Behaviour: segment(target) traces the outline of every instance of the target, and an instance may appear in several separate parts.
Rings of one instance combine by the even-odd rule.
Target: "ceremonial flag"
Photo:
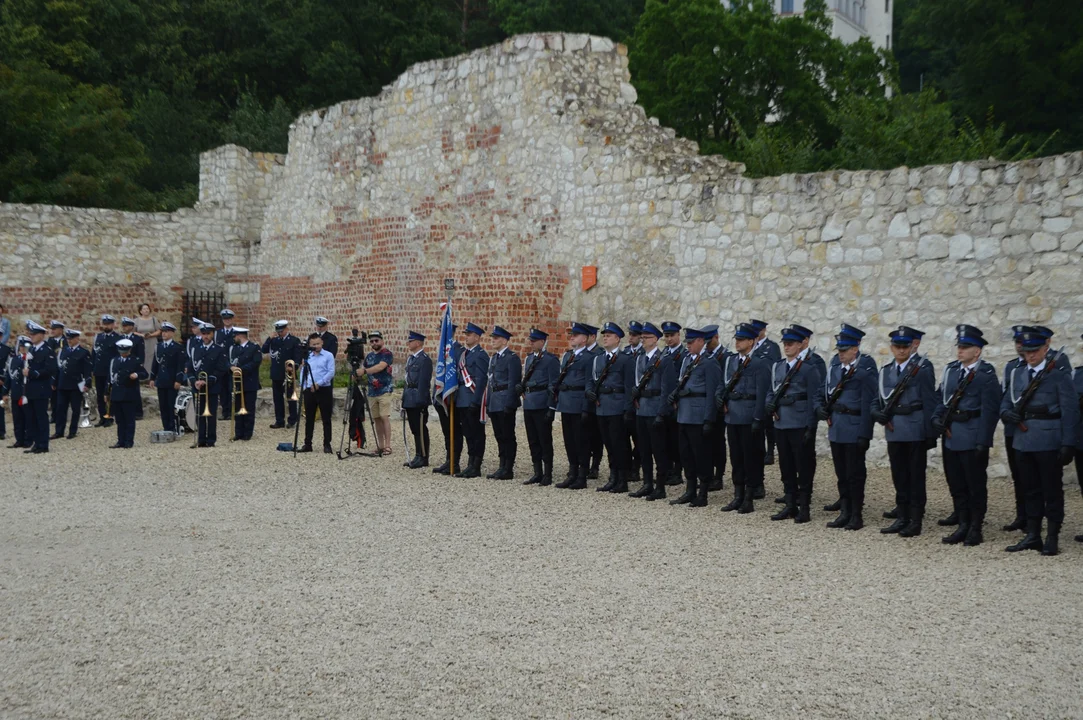
[[[458,388],[458,379],[455,360],[453,352],[452,310],[450,300],[446,303],[442,304],[441,308],[444,312],[440,332],[439,347],[434,377],[433,403],[438,400],[448,407],[452,397]]]

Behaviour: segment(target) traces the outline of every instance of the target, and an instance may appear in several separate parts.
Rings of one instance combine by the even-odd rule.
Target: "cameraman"
[[[381,331],[374,331],[368,335],[372,350],[366,355],[363,367],[356,369],[355,373],[360,380],[367,377],[369,405],[377,436],[377,451],[390,456],[391,414],[391,393],[393,389],[392,374],[393,354],[385,347]]]

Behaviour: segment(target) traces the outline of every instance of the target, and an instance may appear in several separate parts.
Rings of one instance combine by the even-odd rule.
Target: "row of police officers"
[[[896,506],[882,515],[892,521],[879,532],[909,538],[923,533],[928,453],[940,443],[953,512],[936,523],[953,529],[941,541],[966,546],[981,545],[988,506],[987,471],[996,425],[1002,423],[1016,499],[1015,518],[1004,530],[1025,532],[1007,551],[1037,550],[1048,556],[1057,554],[1064,515],[1063,468],[1072,462],[1083,479],[1083,432],[1079,432],[1083,371],[1073,371],[1065,353],[1051,349],[1052,330],[1039,326],[1013,327],[1016,355],[1005,367],[1002,380],[981,354],[988,341],[979,327],[956,326],[956,358],[937,376],[933,363],[919,352],[923,332],[904,325],[889,333],[891,360],[880,367],[860,348],[866,333],[845,323],[834,337],[834,354],[826,361],[811,348],[812,330],[795,323],[781,331],[781,348],[766,337],[767,323],[755,320],[735,326],[732,351],[721,343],[718,327],[684,328],[674,322],[629,324],[629,342],[622,347],[626,332],[614,322],[597,327],[576,321],[568,330],[568,350],[559,358],[546,351],[548,336],[535,328],[529,335],[530,350],[523,361],[507,348],[512,334],[498,326],[491,329],[492,355],[480,347],[485,330],[470,322],[450,349],[460,385],[452,400],[454,412],[429,394],[433,368],[420,333],[412,332],[403,403],[414,437],[413,469],[429,465],[429,442],[425,425],[429,406],[434,406],[441,420],[447,461],[432,471],[467,478],[480,476],[486,446],[485,422],[491,423],[500,461],[488,478],[513,479],[516,458],[515,413],[522,406],[533,472],[523,484],[582,490],[597,473],[603,452],[608,460],[609,478],[596,489],[653,501],[667,498],[667,485],[684,482],[684,490],[669,503],[705,507],[709,491],[720,490],[728,460],[734,496],[721,510],[743,514],[755,512],[755,500],[765,498],[764,465],[777,459],[784,489],[772,521],[810,522],[820,424],[825,424],[839,499],[823,509],[837,514],[826,526],[859,531],[865,524],[866,456],[877,424],[884,428]],[[559,412],[568,475],[554,484],[552,424]]]

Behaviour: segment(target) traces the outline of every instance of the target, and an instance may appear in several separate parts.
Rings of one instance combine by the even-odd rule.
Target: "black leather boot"
[[[689,504],[689,507],[706,507],[708,503],[708,496],[710,481],[708,478],[701,478],[698,483],[696,495]]]
[[[523,482],[524,485],[529,485],[538,484],[542,481],[543,473],[542,462],[533,462],[533,469],[534,473],[530,478]]]
[[[1016,507],[1016,515],[1014,519],[1011,523],[1002,526],[1002,530],[1007,532],[1024,530],[1026,527],[1026,523],[1025,510],[1020,507]]]
[[[644,499],[649,501],[662,500],[666,499],[667,495],[666,487],[666,483],[659,479],[654,485],[652,491],[649,495],[644,496]]]
[[[886,519],[895,519],[899,518],[899,513],[900,509],[897,504],[892,510],[886,511],[882,513],[882,517]]]
[[[665,481],[665,485],[670,486],[678,486],[682,484],[682,472],[680,468],[677,468],[670,471]]]
[[[554,487],[558,489],[566,489],[575,482],[578,472],[578,467],[573,467],[563,481],[555,484]]]
[[[486,479],[502,479],[505,467],[505,460],[502,456],[499,460],[499,465],[497,470],[493,472],[486,475]]]
[[[754,502],[756,489],[749,489],[746,485],[742,501],[740,505],[737,509],[738,514],[748,514],[754,512]]]
[[[779,496],[774,499],[774,503],[779,504],[784,504],[787,502],[786,497],[786,495],[782,495],[784,496]]]
[[[983,535],[984,513],[973,512],[971,516],[969,529],[963,544],[970,547],[981,545],[983,541]]]
[[[916,537],[921,535],[923,523],[923,512],[914,510],[910,510],[908,517],[908,524],[898,533],[900,537]]]
[[[952,545],[962,543],[966,538],[968,534],[970,526],[969,519],[964,511],[960,510],[958,513],[960,520],[958,527],[954,532],[942,539],[942,543]]]
[[[895,513],[895,521],[890,525],[880,529],[880,534],[899,534],[909,523],[909,514],[906,508],[897,506],[893,512]]]
[[[630,497],[637,498],[647,497],[653,493],[654,489],[654,482],[652,474],[648,473],[644,478],[643,485],[637,490],[630,493]]]
[[[449,474],[450,464],[447,460],[444,463],[432,469],[433,474],[440,474],[447,475]]]
[[[454,475],[457,478],[476,478],[481,476],[481,468],[482,458],[478,457],[470,457],[468,461],[468,465],[466,469]]]
[[[766,495],[764,486],[760,485],[753,489],[752,493],[745,493],[750,495],[750,498],[755,500],[764,499]]]
[[[860,505],[852,504],[850,517],[847,523],[845,524],[844,529],[855,531],[863,528],[863,507]]]
[[[810,522],[811,518],[810,511],[810,496],[807,494],[798,494],[797,503],[797,513],[794,517],[794,522],[797,524],[802,524]]]
[[[596,492],[610,492],[616,483],[617,472],[612,467],[609,471],[608,481],[600,487],[596,488]],[[592,476],[588,474],[588,479]]]
[[[724,477],[722,473],[715,473],[708,484],[707,489],[708,492],[714,492],[724,490]]]
[[[614,473],[616,478],[614,484],[610,490],[611,493],[616,494],[624,494],[628,493],[628,482],[630,474],[630,471],[624,470],[619,470]]]
[[[587,486],[588,472],[588,468],[584,466],[579,468],[575,479],[567,485],[567,489],[585,489]]]
[[[587,473],[586,479],[596,479],[599,477],[600,461],[600,455],[597,459],[593,460],[591,465]]]
[[[796,517],[798,512],[795,498],[789,494],[783,496],[784,506],[775,514],[769,518],[773,521],[780,521],[790,519]]]
[[[958,525],[959,524],[960,512],[959,503],[953,500],[953,511],[948,517],[937,520],[937,525],[942,527]]]
[[[741,485],[734,485],[734,496],[731,502],[721,508],[722,512],[729,512],[737,510],[742,506],[745,493],[745,486]]]
[[[553,462],[552,459],[547,459],[542,462],[543,472],[542,479],[538,484],[541,486],[548,486],[552,485],[552,466]]]
[[[669,502],[672,505],[688,504],[696,497],[697,489],[697,484],[695,479],[687,479],[686,482],[685,491],[677,498]]]
[[[1033,550],[1044,551],[1041,533],[1041,518],[1028,518],[1026,520],[1026,535],[1017,543],[1006,548],[1006,552],[1017,552],[1027,550]]]
[[[832,503],[824,506],[823,508],[825,512],[837,512],[841,511],[842,501],[841,497]]]
[[[1059,534],[1061,526],[1060,522],[1049,521],[1045,541],[1041,551],[1042,556],[1054,556],[1059,554]]]
[[[840,502],[840,513],[835,520],[826,523],[826,527],[831,528],[843,528],[849,522],[851,514],[850,501],[846,499],[842,499]]]

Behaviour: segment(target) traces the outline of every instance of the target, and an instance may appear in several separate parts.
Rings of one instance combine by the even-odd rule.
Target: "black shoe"
[[[22,448],[25,446],[21,443],[19,441],[8,446],[7,445],[8,449],[13,449]]]
[[[918,513],[914,513],[909,516],[909,521],[906,526],[898,533],[900,537],[916,537],[920,535],[922,531],[923,515]]]
[[[720,474],[714,476],[708,484],[707,489],[708,492],[716,492],[724,489],[724,477]]]
[[[313,452],[313,449],[311,445],[307,444],[305,444],[297,451],[300,453],[308,453]]]
[[[892,510],[886,511],[882,513],[882,517],[886,519],[891,519],[893,520],[899,518],[899,507],[895,506]]]
[[[983,544],[983,531],[984,517],[976,514],[971,520],[969,529],[963,544],[969,547],[977,546]]]
[[[602,486],[596,488],[596,492],[610,492],[616,481],[616,470],[610,469],[607,482]],[[590,480],[591,476],[588,472],[587,478]]]
[[[325,454],[333,454],[334,452],[331,445],[324,445],[324,446],[323,450]]]
[[[826,523],[826,527],[831,528],[843,528],[850,520],[851,513],[850,506],[850,501],[845,499],[840,501],[840,515],[834,520]]]
[[[907,526],[909,521],[906,513],[899,511],[897,507],[895,521],[887,527],[879,529],[881,534],[898,534]]]
[[[774,499],[774,503],[777,504],[784,504],[787,502],[786,497],[784,494],[783,496],[779,496]]]
[[[745,492],[741,503],[737,510],[737,514],[748,514],[754,512],[754,508],[755,490],[749,492],[746,486],[746,492]]]
[[[100,419],[98,422],[93,425],[93,427],[97,428],[104,427],[106,422],[105,420]]]
[[[810,508],[808,501],[798,503],[798,511],[793,521],[797,524],[803,524],[811,521]]]
[[[956,530],[948,536],[942,538],[942,543],[944,544],[953,545],[962,543],[968,535],[969,529],[969,523],[960,522]]]
[[[114,421],[110,419],[110,420],[106,421],[101,427],[105,427],[106,428],[111,427],[114,425]]]
[[[480,458],[471,457],[465,470],[455,474],[454,477],[467,479],[480,477],[481,475],[480,468],[481,462]]]
[[[1026,518],[1026,535],[1017,543],[1006,548],[1006,552],[1017,552],[1027,550],[1033,550],[1044,551],[1043,542],[1041,534],[1041,518],[1034,519]]]
[[[775,459],[773,451],[769,451],[764,458],[764,465],[774,465]]]
[[[109,446],[110,449],[122,449],[126,446],[120,443],[116,443],[114,444]]]
[[[826,512],[839,512],[841,509],[841,503],[842,501],[841,498],[832,503],[824,506],[823,509]]]
[[[499,463],[498,469],[486,475],[486,479],[501,479],[504,469],[505,460],[501,459]]]
[[[773,521],[780,521],[795,518],[798,512],[796,503],[791,495],[787,495],[783,496],[783,505],[785,506],[769,518]]]
[[[943,527],[959,525],[959,513],[958,509],[954,509],[948,517],[937,520],[937,525]]]
[[[42,454],[50,452],[47,448],[40,447],[35,447],[30,450],[25,451],[32,454]]]
[[[721,508],[721,511],[726,512],[731,512],[739,509],[742,505],[744,500],[745,490],[745,486],[735,486],[734,491],[734,496],[731,502]]]
[[[296,422],[290,422],[286,424],[286,429],[292,429],[296,426]]]
[[[539,484],[543,477],[543,465],[540,461],[533,463],[533,475],[522,483],[525,485]]]
[[[862,509],[858,509],[852,510],[850,518],[844,527],[844,529],[854,531],[862,529],[864,527],[863,522]]]
[[[629,496],[633,498],[643,498],[651,495],[654,491],[654,482],[652,477],[644,480],[642,486],[637,490],[629,493]]]
[[[1018,514],[1011,523],[1002,526],[1002,531],[1008,532],[1024,530],[1026,526],[1026,520],[1024,514]]]
[[[1059,533],[1061,525],[1060,523],[1049,521],[1045,542],[1040,553],[1044,556],[1056,556],[1059,552]]]
[[[450,463],[445,461],[444,463],[437,467],[432,470],[433,474],[438,474],[449,475]]]
[[[665,479],[665,486],[677,486],[683,484],[682,473],[679,469],[677,470],[672,470]]]
[[[599,475],[599,465],[595,464],[596,465],[592,465],[586,475],[586,480],[598,479]]]
[[[72,432],[66,436],[66,439],[73,439],[76,437],[76,433]]]
[[[1080,534],[1073,537],[1076,542],[1083,543],[1083,534]]]
[[[280,429],[285,428],[285,424],[283,423],[277,423],[277,422],[270,425],[269,426],[270,429]]]
[[[659,481],[654,486],[651,493],[643,498],[648,501],[664,500],[667,496],[666,492],[666,483]]]
[[[587,488],[588,471],[587,468],[580,468],[575,477],[569,483],[566,487],[568,489],[578,490]]]
[[[628,471],[618,471],[615,473],[616,479],[610,491],[613,494],[628,494],[628,483],[630,472]]]
[[[764,486],[758,486],[752,491],[751,498],[755,500],[764,499],[766,495]]]
[[[63,433],[55,433],[48,438],[51,440],[65,439]]]
[[[684,492],[679,496],[673,500],[670,501],[669,505],[680,505],[690,503],[696,496],[696,480],[689,480],[686,484]]]

